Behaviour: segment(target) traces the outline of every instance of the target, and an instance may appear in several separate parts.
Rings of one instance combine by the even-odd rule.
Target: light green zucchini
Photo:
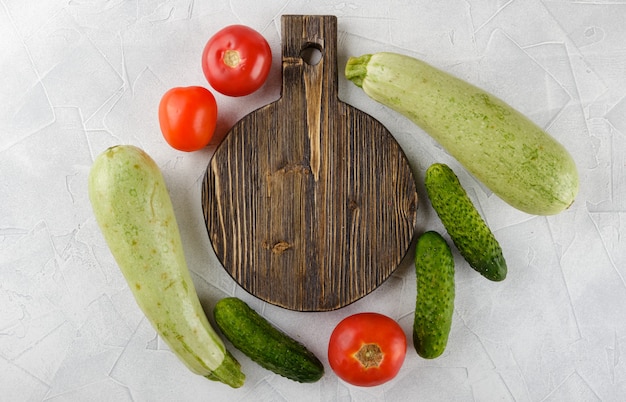
[[[501,100],[479,88],[419,60],[405,55],[384,52],[349,58],[345,70],[346,77],[362,89],[370,97],[407,117],[435,139],[472,174],[499,197],[514,207],[529,214],[542,215],[553,215],[565,210],[573,203],[578,191],[578,173],[573,159],[563,146],[529,119]]]
[[[178,226],[169,194],[160,170],[154,161],[142,150],[133,146],[121,145],[107,149],[97,157],[91,169],[88,181],[89,196],[96,219],[105,239],[139,306],[158,333],[170,348],[191,371],[212,380],[220,381],[236,388],[243,385],[245,377],[240,369],[240,365],[226,349],[222,340],[209,323],[199,300],[187,266]]]

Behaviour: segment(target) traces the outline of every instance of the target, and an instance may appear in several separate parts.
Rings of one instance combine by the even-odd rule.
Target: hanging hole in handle
[[[314,66],[318,64],[321,60],[323,55],[322,53],[322,49],[320,45],[315,43],[307,43],[300,52],[300,56],[304,62],[310,65]]]

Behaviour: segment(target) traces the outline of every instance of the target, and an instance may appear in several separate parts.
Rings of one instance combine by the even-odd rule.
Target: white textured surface
[[[204,401],[368,401],[429,400],[524,401],[621,400],[626,393],[626,17],[624,0],[497,0],[316,2],[219,0],[122,1],[53,0],[37,1],[0,0],[0,398],[4,401]],[[417,127],[374,102],[340,76],[341,99],[379,118],[396,136],[422,180],[425,168],[434,161],[447,162],[455,169],[499,239],[510,268],[504,283],[491,283],[476,273],[457,255],[456,310],[447,352],[434,361],[420,359],[410,345],[406,361],[397,378],[379,388],[354,388],[336,379],[326,362],[326,342],[334,325],[346,315],[367,310],[382,312],[398,320],[410,338],[415,294],[415,275],[408,261],[379,290],[350,306],[331,313],[300,314],[263,304],[239,289],[218,263],[206,236],[200,205],[200,181],[215,146],[189,155],[170,149],[161,138],[155,114],[161,94],[172,86],[206,85],[199,62],[204,43],[213,32],[230,23],[244,23],[258,30],[270,41],[275,57],[271,78],[262,91],[242,99],[219,98],[221,135],[244,114],[277,98],[280,90],[280,14],[337,14],[341,72],[348,56],[390,49],[422,58],[500,96],[548,130],[572,152],[580,171],[580,195],[570,210],[553,217],[536,217],[517,212],[487,192]],[[160,164],[171,191],[193,277],[207,311],[224,295],[239,295],[278,326],[307,345],[324,361],[328,374],[317,384],[301,385],[270,373],[235,351],[248,377],[245,387],[235,390],[191,374],[170,353],[140,313],[94,222],[86,192],[86,180],[93,158],[106,147],[128,142],[144,148]],[[444,230],[429,206],[420,183],[420,230]]]

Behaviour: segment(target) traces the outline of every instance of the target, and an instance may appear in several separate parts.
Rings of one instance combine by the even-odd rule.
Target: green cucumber
[[[228,340],[243,353],[261,366],[275,373],[295,381],[303,383],[310,383],[318,381],[324,375],[324,367],[318,358],[303,345],[276,328],[239,298],[229,297],[220,300],[214,307],[214,317],[217,325]]]
[[[431,359],[439,356],[445,351],[451,326],[454,306],[455,291],[454,270],[454,259],[447,243],[439,233],[430,230],[419,237],[416,247],[415,263],[417,286],[416,308],[415,309],[413,331],[413,341],[415,349],[420,356]]]
[[[501,281],[505,279],[507,274],[507,266],[499,243],[477,210],[453,171],[447,165],[440,163],[434,163],[427,169],[425,177],[425,186],[432,205],[458,250],[473,269],[492,281]]]
[[[211,326],[199,300],[186,263],[179,231],[170,197],[161,172],[155,162],[142,150],[133,146],[121,145],[107,149],[96,158],[90,172],[88,182],[89,196],[97,222],[105,239],[139,306],[157,332],[182,362],[193,372],[212,380],[217,380],[236,388],[243,385],[246,376],[240,371],[240,365],[226,349],[222,340]]]
[[[412,57],[394,53],[378,53],[349,58],[345,71],[346,77],[362,89],[368,96],[402,114],[420,127],[437,141],[471,173],[495,194],[515,208],[530,214],[543,215],[556,214],[566,209],[573,203],[578,191],[578,173],[572,157],[561,144],[526,117],[501,100],[479,88]]]

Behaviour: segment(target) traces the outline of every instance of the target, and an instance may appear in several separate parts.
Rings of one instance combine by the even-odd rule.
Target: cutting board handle
[[[283,77],[282,94],[289,96],[288,91],[301,91],[293,82],[302,81],[307,98],[307,102],[314,108],[331,99],[336,99],[338,95],[337,52],[337,17],[330,15],[317,16],[311,15],[283,15],[281,19],[282,33],[282,67]],[[318,54],[320,58],[308,56]]]

